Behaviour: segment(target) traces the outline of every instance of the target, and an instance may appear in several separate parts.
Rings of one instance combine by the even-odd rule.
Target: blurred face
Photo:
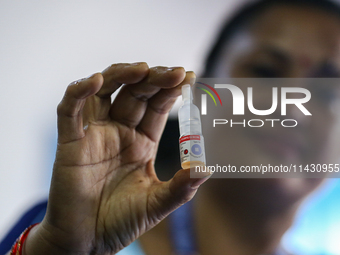
[[[223,52],[213,77],[245,77],[282,78],[337,77],[340,73],[340,19],[324,11],[313,8],[305,7],[278,5],[267,10],[234,36]],[[296,128],[284,128],[280,126],[273,128],[269,125],[259,128],[232,128],[220,127],[212,129],[211,125],[204,126],[207,151],[214,152],[206,155],[211,164],[225,160],[224,165],[230,164],[235,166],[269,164],[273,165],[290,164],[304,165],[314,163],[337,163],[336,161],[330,162],[326,157],[334,129],[337,118],[333,108],[337,97],[338,89],[337,85],[313,86],[301,82],[297,87],[303,87],[310,90],[313,100],[304,105],[314,116],[306,116],[295,106],[287,107],[287,115],[284,119],[296,119],[299,123]],[[261,196],[263,192],[272,199],[282,198],[290,202],[297,201],[317,186],[320,180],[311,179],[241,180],[227,180],[228,185],[224,179],[215,181],[223,181],[225,185],[214,185],[226,189],[240,189],[239,193],[251,191],[254,196]],[[269,109],[272,103],[272,90],[267,88],[254,88],[253,102],[257,109]],[[269,117],[275,119],[282,119],[279,111]],[[256,116],[255,119],[268,119],[268,116]],[[246,114],[242,119],[250,119],[255,117]],[[232,120],[233,116],[221,115]],[[242,89],[245,93],[247,84]],[[230,108],[233,100],[225,100],[230,102]],[[214,140],[214,145],[208,142]],[[219,148],[215,141],[219,142]]]

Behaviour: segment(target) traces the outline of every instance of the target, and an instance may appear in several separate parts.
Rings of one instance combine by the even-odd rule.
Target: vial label
[[[181,161],[182,165],[187,162],[203,162],[201,163],[205,164],[204,140],[203,136],[199,135],[186,135],[188,136],[184,136],[179,139],[180,149]]]

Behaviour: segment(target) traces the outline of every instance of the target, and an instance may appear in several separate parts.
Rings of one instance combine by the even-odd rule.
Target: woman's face
[[[284,5],[279,5],[271,7],[237,33],[223,51],[213,77],[289,78],[336,77],[340,74],[340,19],[324,11],[313,8]],[[296,87],[304,87],[310,91],[313,99],[304,106],[313,114],[309,116],[304,115],[296,106],[287,107],[287,116],[271,115],[271,119],[294,119],[298,121],[298,126],[294,128],[272,127],[268,125],[261,128],[223,127],[214,128],[210,125],[203,126],[207,149],[208,165],[223,160],[225,166],[229,164],[234,166],[269,164],[276,166],[291,164],[301,165],[324,163],[338,163],[325,158],[332,136],[337,114],[332,109],[338,88],[334,85],[315,88],[303,82]],[[307,179],[293,179],[279,180],[274,181],[279,192],[288,193],[298,199],[305,195],[317,185],[318,181]],[[272,103],[271,88],[265,92],[254,93],[254,105],[259,109],[269,109]],[[244,119],[268,119],[268,116],[253,116],[245,114]],[[262,180],[258,183],[266,184],[273,188],[273,181]],[[232,115],[228,116],[224,115],[226,119],[233,119]]]

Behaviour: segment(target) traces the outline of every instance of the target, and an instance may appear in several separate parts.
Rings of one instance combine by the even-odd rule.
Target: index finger
[[[158,66],[156,67],[150,68],[150,72],[146,78],[140,82],[135,84],[128,84],[123,87],[112,104],[110,111],[110,116],[112,120],[119,122],[130,128],[135,128],[140,122],[142,120],[150,100],[153,96],[163,89],[170,89],[179,85],[185,77],[185,70],[181,67],[170,68]]]
[[[86,122],[94,122],[105,121],[109,120],[109,112],[111,105],[111,95],[123,84],[132,84],[137,83],[142,80],[148,75],[149,71],[148,65],[144,62],[140,62],[136,63],[128,64],[126,63],[114,64],[105,69],[102,73],[104,80],[102,86],[95,96],[89,99],[85,107],[87,109],[86,114]]]
[[[129,64],[126,63],[114,64],[105,69],[102,73],[104,78],[104,82],[102,87],[96,95],[102,98],[110,97],[112,93],[113,93],[123,84],[132,84],[137,83],[144,79],[148,75],[149,71],[148,65],[144,62],[139,62],[135,63]]]

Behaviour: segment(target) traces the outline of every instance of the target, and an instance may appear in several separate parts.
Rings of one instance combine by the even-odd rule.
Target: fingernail
[[[70,85],[77,85],[82,81],[86,79],[84,78],[80,79],[77,80],[72,82]]]
[[[190,81],[190,85],[193,86],[194,85],[196,81],[196,76],[195,78],[191,78]]]
[[[142,64],[146,62],[137,62],[130,64],[133,66],[137,66]]]
[[[183,69],[183,67],[171,67],[166,70],[168,71],[173,71],[177,69]]]

